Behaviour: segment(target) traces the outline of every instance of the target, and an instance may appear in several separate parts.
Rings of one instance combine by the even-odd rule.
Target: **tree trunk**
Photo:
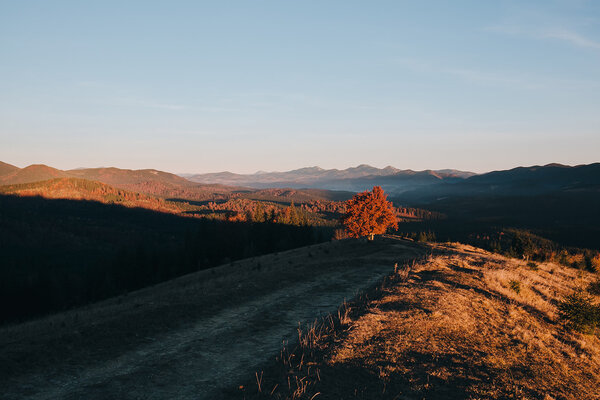
[[[374,234],[372,233],[371,232],[368,236],[368,241],[373,241],[374,239]]]

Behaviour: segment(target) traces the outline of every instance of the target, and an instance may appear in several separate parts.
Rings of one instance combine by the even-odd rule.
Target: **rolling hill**
[[[50,180],[19,184],[0,186],[0,194],[7,194],[21,196],[38,196],[50,199],[89,200],[96,201],[107,204],[118,204],[127,207],[138,207],[162,212],[177,213],[182,213],[183,204],[168,202],[161,198],[119,189],[99,182],[76,178],[57,178]]]
[[[146,397],[192,399],[464,399],[598,399],[597,387],[600,383],[600,337],[576,332],[561,319],[558,304],[577,290],[589,292],[597,302],[600,296],[591,292],[598,275],[550,263],[536,264],[534,268],[523,261],[507,258],[461,244],[421,244],[389,237],[368,243],[359,239],[331,242],[224,264],[82,308],[75,309],[25,323],[0,328],[0,380],[5,398],[119,398],[130,399]],[[358,291],[363,293],[346,302]]]
[[[177,175],[153,169],[134,170],[114,168],[83,168],[64,171],[43,165],[32,165],[22,169],[5,163],[0,163],[0,185],[12,185],[39,182],[57,178],[73,178],[102,183],[123,190],[174,200],[188,200],[197,202],[220,201],[226,201],[232,198],[244,198],[252,200],[281,202],[282,203],[328,200],[336,201],[345,200],[351,197],[353,193],[341,191],[334,191],[323,189],[255,189],[237,186],[228,186],[217,183],[209,184],[194,182]],[[85,194],[82,198],[90,199],[89,194]],[[60,198],[66,198],[64,190]],[[83,195],[79,193],[75,198],[79,198]]]
[[[491,232],[498,232],[505,228],[513,228],[529,230],[538,235],[566,246],[600,249],[600,163],[572,167],[554,164],[543,166],[521,167],[504,171],[497,171],[471,177],[463,181],[452,184],[440,184],[403,193],[392,198],[395,202],[442,213],[449,217],[444,221],[429,222],[412,226],[404,225],[405,233],[410,229],[435,232],[439,239],[465,241],[467,236],[487,235]]]
[[[113,168],[78,169],[65,171],[39,164],[31,165],[22,169],[3,162],[0,166],[0,185],[7,185],[22,184],[45,181],[57,178],[76,178],[103,183],[121,189],[165,198],[184,199],[199,201],[212,201],[226,199],[231,192],[241,189],[219,185],[204,185],[192,182],[173,174],[152,169],[136,170]]]
[[[173,174],[152,169],[133,170],[114,168],[107,168],[77,169],[66,171],[69,175],[85,179],[101,182],[116,187],[128,190],[167,198],[186,199],[200,201],[216,200],[236,189],[225,187],[221,185],[202,185]]]
[[[504,171],[496,171],[472,177],[464,182],[458,184],[458,188],[464,185],[475,191],[484,191],[497,192],[507,195],[512,195],[516,194],[523,195],[540,194],[559,190],[563,191],[595,189],[600,189],[600,163],[586,165],[570,166],[555,164],[550,164],[543,166],[520,167]]]
[[[0,161],[0,177],[16,171],[20,169],[19,168],[13,165],[5,163]]]
[[[71,176],[66,172],[41,164],[34,164],[21,169],[11,166],[9,166],[9,172],[0,176],[0,185],[17,184],[27,183],[47,180],[56,178],[67,177]],[[6,167],[2,168],[6,170]]]
[[[470,177],[462,181],[450,184],[444,183],[440,185],[422,188],[403,193],[401,197],[410,201],[432,201],[438,198],[453,196],[531,196],[560,192],[600,191],[600,163],[587,164],[589,165],[569,166],[557,164],[550,164],[543,166],[519,167],[510,170],[496,171]]]
[[[141,193],[166,199],[188,200],[201,202],[216,201],[225,201],[233,197],[238,197],[258,200],[284,202],[300,202],[316,200],[332,200],[336,201],[348,199],[352,194],[348,192],[319,189],[255,189],[237,186],[228,186],[217,183],[202,183],[194,182],[177,175],[153,169],[134,170],[114,168],[83,168],[65,171],[42,165],[31,165],[23,169],[4,163],[0,163],[0,185],[12,185],[39,182],[57,178],[75,178],[98,182],[131,192]]]
[[[152,169],[133,170],[110,167],[111,168],[100,168],[80,169],[68,170],[67,173],[75,177],[102,182],[111,185],[134,185],[146,182],[159,182],[165,185],[182,186],[195,186],[193,183],[186,179],[173,174]]]

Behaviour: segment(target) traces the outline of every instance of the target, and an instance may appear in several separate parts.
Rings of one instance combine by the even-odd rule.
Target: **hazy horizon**
[[[286,172],[306,168],[320,168],[324,170],[333,170],[331,169],[343,170],[360,167],[364,165],[381,169],[388,167],[392,167],[402,171],[403,170],[421,171],[430,170],[434,171],[449,170],[455,170],[463,172],[469,172],[479,174],[503,170],[508,170],[520,167],[527,167],[544,166],[554,164],[558,164],[569,167],[593,164],[598,162],[575,164],[552,163],[540,164],[515,165],[509,168],[501,169],[477,171],[460,169],[450,167],[446,168],[428,168],[418,169],[407,167],[400,167],[393,165],[375,165],[367,163],[363,163],[345,166],[335,166],[328,168],[323,167],[319,165],[307,165],[296,168],[289,169],[269,170],[256,170],[248,172],[244,172],[227,169],[216,171],[209,170],[207,171],[175,171],[157,168],[150,166],[138,168],[131,168],[121,167],[117,165],[87,166],[83,166],[71,168],[61,168],[48,164],[40,162],[35,162],[19,165],[2,160],[0,162],[4,162],[20,168],[24,168],[33,165],[44,165],[66,171],[70,170],[87,169],[112,168],[131,170],[156,170],[170,173],[182,176],[184,175],[205,174],[229,172],[236,174],[246,175],[250,175],[262,173],[271,173]]]
[[[328,169],[366,164],[417,170],[450,168],[477,173],[551,163],[574,165],[600,162],[600,3],[555,1],[451,2],[436,1],[413,3],[386,1],[370,4],[336,1],[295,3],[267,1],[258,3],[134,2],[4,2],[0,4],[0,47],[4,55],[0,68],[0,160],[19,166],[40,163],[63,169],[104,165],[130,169],[150,168],[178,173],[284,171],[315,165]]]

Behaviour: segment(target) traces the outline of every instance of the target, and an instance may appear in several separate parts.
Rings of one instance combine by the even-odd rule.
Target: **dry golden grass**
[[[301,333],[298,347],[292,351],[284,350],[276,363],[261,375],[262,392],[258,393],[250,384],[244,388],[244,398],[324,399],[600,399],[600,337],[568,331],[558,320],[557,301],[576,290],[588,288],[598,278],[592,274],[550,263],[539,264],[536,269],[519,260],[508,259],[464,244],[432,245],[432,255],[421,262],[399,267],[378,289],[341,308],[339,313],[309,327]]]

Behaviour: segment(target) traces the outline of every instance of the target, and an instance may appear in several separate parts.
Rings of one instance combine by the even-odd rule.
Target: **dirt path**
[[[5,373],[2,398],[66,399],[145,398],[215,399],[219,397],[224,389],[240,383],[280,351],[283,341],[294,341],[298,323],[306,323],[335,310],[344,300],[354,297],[358,291],[372,286],[393,269],[393,264],[425,254],[421,247],[404,242],[392,242],[371,244],[349,241],[321,245],[241,262],[211,272],[212,280],[207,278],[207,271],[200,273],[204,279],[190,275],[168,284],[133,294],[117,305],[110,301],[87,309],[73,332],[86,332],[87,340],[69,341],[74,334],[70,331],[57,338],[52,336],[59,322],[49,318],[38,325],[32,323],[0,330],[0,350],[11,350],[9,361],[0,358],[0,362],[13,362],[16,369]],[[151,325],[155,317],[158,322],[181,302],[182,298],[171,294],[174,290],[192,293],[197,297],[187,300],[206,306],[206,311],[184,316],[173,314],[160,331],[146,328],[144,324]],[[94,338],[94,332],[108,332],[115,337],[127,337],[132,343],[125,347],[102,341],[103,337]],[[129,319],[137,315],[145,315],[133,328]],[[232,292],[230,288],[241,288],[245,285],[253,290]],[[132,332],[144,334],[138,339],[129,339]],[[224,286],[221,297],[214,293],[219,286]],[[226,279],[230,279],[222,285],[215,281]]]

